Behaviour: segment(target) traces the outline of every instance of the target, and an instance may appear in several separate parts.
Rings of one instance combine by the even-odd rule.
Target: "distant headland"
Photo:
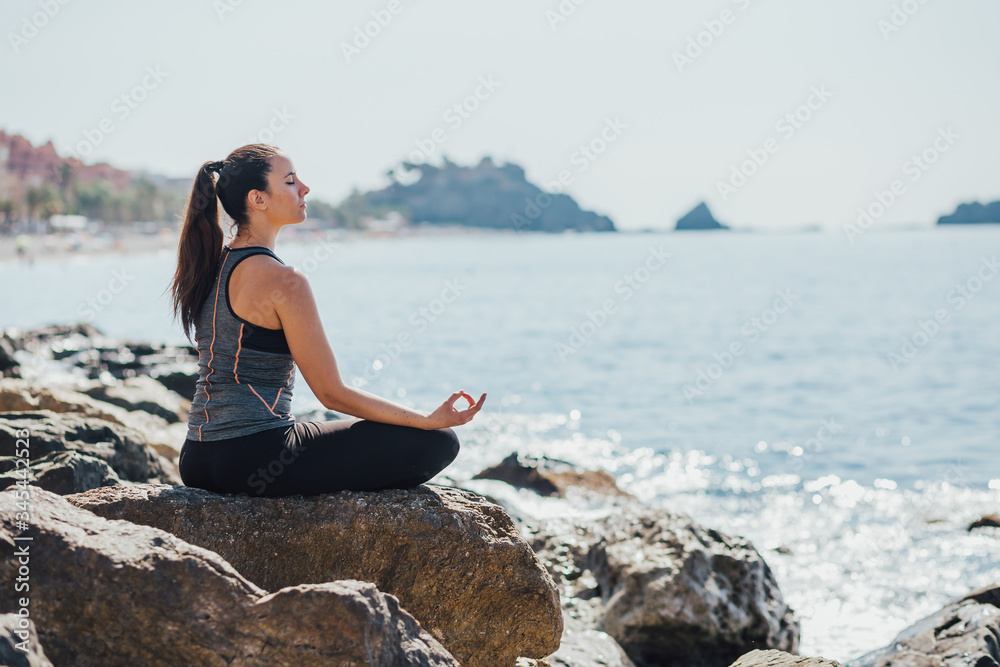
[[[387,171],[388,187],[368,192],[353,191],[338,206],[311,196],[307,199],[309,216],[302,229],[338,229],[393,233],[412,225],[444,226],[449,225],[519,231],[615,231],[614,223],[606,216],[583,210],[569,195],[548,193],[528,181],[523,168],[512,163],[497,166],[487,155],[476,166],[460,166],[444,158],[443,166],[403,163],[401,169]],[[59,157],[51,141],[37,148],[25,137],[0,131],[0,234],[75,232],[117,234],[130,231],[154,232],[178,227],[191,186],[192,178],[168,178],[143,171],[135,172],[119,169],[105,163],[86,165],[75,157]]]
[[[568,195],[546,192],[527,180],[524,169],[512,163],[497,166],[488,155],[473,167],[460,166],[445,158],[442,167],[425,164],[415,165],[404,161],[402,174],[392,170],[387,174],[392,181],[386,188],[363,195],[361,201],[371,211],[395,210],[403,213],[412,222],[436,225],[453,224],[482,228],[553,232],[574,231],[615,232],[615,225],[608,217],[584,210]],[[399,179],[416,171],[419,175],[417,180],[405,184]]]
[[[984,205],[978,202],[960,204],[953,214],[942,216],[937,220],[937,225],[958,224],[1000,223],[1000,200]]]
[[[362,234],[435,233],[448,228],[545,232],[615,232],[616,226],[609,216],[583,209],[570,195],[546,191],[528,180],[524,168],[514,163],[498,164],[488,155],[474,165],[460,166],[442,155],[442,165],[403,163],[385,173],[387,185],[370,191],[354,190],[337,205],[309,195],[308,218],[297,229],[310,234],[333,230]],[[77,157],[60,157],[51,141],[35,147],[27,138],[0,130],[0,236],[18,236],[18,252],[30,245],[30,235],[46,236],[51,243],[66,243],[75,251],[98,243],[119,245],[124,237],[160,235],[165,240],[177,235],[193,178],[170,178],[144,170],[123,170],[106,163],[85,164]],[[1000,223],[1000,201],[984,204],[977,202],[960,204],[954,213],[939,217],[937,225]],[[727,230],[731,227],[716,220],[704,200],[676,221],[674,230]]]

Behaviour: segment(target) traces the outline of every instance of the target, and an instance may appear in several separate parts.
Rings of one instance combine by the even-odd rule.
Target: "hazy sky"
[[[3,0],[0,9],[5,41],[0,50],[0,127],[39,144],[51,139],[61,155],[74,150],[87,161],[191,177],[203,161],[220,159],[257,136],[288,151],[313,195],[336,203],[353,188],[381,187],[385,172],[423,144],[437,164],[442,152],[459,164],[477,163],[484,155],[520,164],[535,183],[544,184],[567,172],[567,191],[585,207],[610,216],[621,229],[667,227],[703,198],[719,219],[734,226],[788,226],[816,223],[837,229],[899,182],[879,223],[930,223],[963,201],[1000,199],[1000,4],[994,0],[841,0],[837,2],[753,0],[667,2],[648,0],[421,0],[347,2],[236,0],[179,0],[157,3],[69,0]],[[356,33],[379,18],[368,44]],[[928,163],[910,161],[926,152]]]

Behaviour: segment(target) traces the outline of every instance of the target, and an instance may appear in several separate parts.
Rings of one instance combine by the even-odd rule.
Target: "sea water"
[[[277,240],[276,253],[307,274],[344,382],[429,412],[456,389],[489,394],[483,413],[458,429],[464,449],[446,474],[450,481],[501,496],[520,515],[540,517],[609,511],[592,500],[551,500],[469,478],[513,452],[549,456],[614,473],[620,486],[650,505],[682,511],[708,526],[750,538],[769,564],[802,625],[801,652],[846,661],[886,644],[904,627],[977,587],[1000,581],[1000,531],[965,529],[979,514],[1000,511],[1000,467],[996,453],[1000,431],[1000,274],[1000,226],[870,233],[854,241],[825,233],[483,234],[381,238]],[[182,343],[180,327],[171,321],[166,289],[175,266],[173,250],[142,254],[107,254],[0,264],[2,325],[24,328],[87,320],[111,336]],[[299,368],[292,407],[297,414],[319,408]]]

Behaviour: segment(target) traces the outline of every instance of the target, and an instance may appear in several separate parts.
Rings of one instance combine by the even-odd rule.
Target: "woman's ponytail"
[[[248,223],[247,196],[251,190],[268,191],[268,177],[271,167],[269,159],[280,152],[275,146],[264,144],[250,144],[234,150],[224,161],[203,163],[194,181],[187,206],[178,246],[178,264],[171,285],[174,317],[180,319],[185,334],[190,341],[197,319],[206,298],[213,288],[213,282],[223,247],[224,237],[219,221],[219,201],[238,229]],[[213,172],[219,172],[218,183],[213,177]]]
[[[219,163],[207,162],[200,169],[194,181],[188,202],[178,247],[178,263],[171,287],[174,316],[180,319],[185,335],[191,340],[196,318],[211,288],[211,284],[223,246],[223,234],[219,222],[218,199],[216,187],[212,172]]]

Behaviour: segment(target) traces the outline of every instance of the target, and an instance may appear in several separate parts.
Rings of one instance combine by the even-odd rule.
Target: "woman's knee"
[[[441,451],[447,458],[449,464],[456,458],[460,450],[460,441],[454,430],[450,427],[440,428],[434,432],[439,434]]]

